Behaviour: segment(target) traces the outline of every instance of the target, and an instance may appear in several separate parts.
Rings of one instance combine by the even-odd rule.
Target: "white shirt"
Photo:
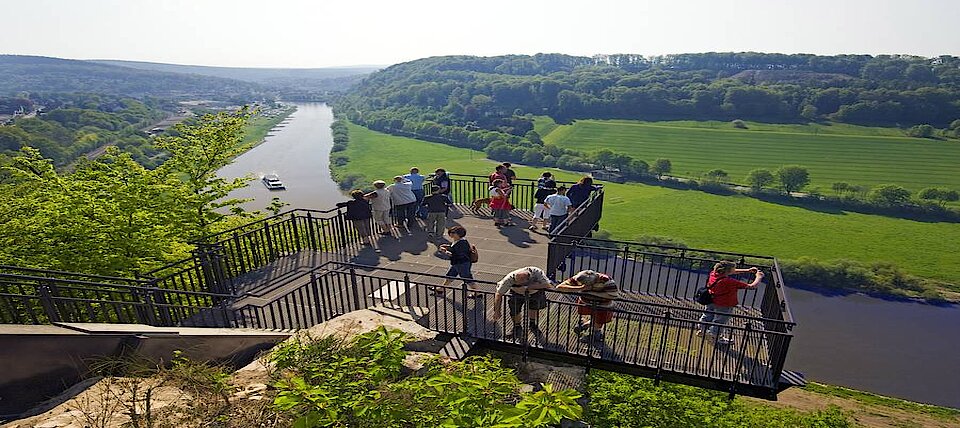
[[[388,188],[393,205],[403,205],[416,202],[416,197],[412,190],[412,183],[409,181],[403,181],[403,182],[391,184]]]
[[[372,198],[371,202],[373,210],[382,211],[386,211],[390,210],[391,206],[390,195],[389,191],[385,188],[381,189],[377,189],[374,191],[377,196],[376,198]]]
[[[563,216],[568,214],[568,209],[572,204],[571,200],[566,195],[553,194],[545,198],[545,202],[549,207],[549,214],[552,216]]]
[[[549,284],[550,282],[543,270],[537,267],[530,266],[530,267],[521,268],[511,272],[498,282],[496,292],[499,294],[506,294],[512,287],[522,287],[533,284]],[[516,275],[524,272],[528,273],[530,279],[526,284],[520,285],[516,285]]]

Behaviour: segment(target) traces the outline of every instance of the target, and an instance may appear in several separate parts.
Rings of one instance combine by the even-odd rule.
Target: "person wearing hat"
[[[373,182],[375,190],[365,195],[371,202],[373,213],[373,219],[381,228],[380,235],[391,235],[391,221],[390,217],[391,201],[389,192],[386,188],[386,183],[382,180],[377,180]]]
[[[556,291],[578,293],[578,313],[581,317],[579,325],[573,329],[575,333],[580,334],[590,327],[593,335],[602,340],[603,336],[603,327],[613,319],[613,313],[610,309],[613,305],[614,301],[619,295],[617,283],[611,279],[608,275],[591,270],[584,270],[569,278],[556,286]]]

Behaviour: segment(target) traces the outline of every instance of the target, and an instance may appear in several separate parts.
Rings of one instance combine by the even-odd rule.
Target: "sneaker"
[[[533,231],[537,230],[537,226],[536,225],[532,225],[527,228],[532,231]]]
[[[696,336],[698,336],[698,337],[706,335],[707,336],[713,336],[713,332],[712,334],[709,330],[698,329],[696,332]]]
[[[523,334],[523,330],[521,326],[514,326],[511,333],[507,335],[507,339],[519,339]]]
[[[732,339],[724,337],[722,337],[717,339],[716,343],[719,345],[730,345],[734,343]]]

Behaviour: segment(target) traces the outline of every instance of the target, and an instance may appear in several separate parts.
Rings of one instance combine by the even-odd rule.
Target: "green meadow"
[[[910,273],[955,282],[960,281],[960,265],[956,259],[956,243],[960,241],[960,225],[949,223],[931,223],[849,212],[828,213],[770,203],[743,196],[720,196],[694,190],[679,190],[640,184],[607,184],[607,197],[601,226],[613,233],[616,238],[630,240],[642,235],[656,235],[680,239],[693,247],[770,255],[783,259],[796,259],[805,255],[824,261],[843,258],[866,262],[893,261]],[[345,153],[350,159],[346,166],[335,168],[335,175],[354,174],[362,176],[369,182],[375,179],[385,179],[416,166],[427,172],[441,166],[452,173],[488,174],[496,163],[485,158],[481,152],[384,134],[350,124],[350,143]],[[544,169],[519,166],[516,171],[521,178],[534,178]],[[575,179],[576,174],[550,169],[564,179]]]
[[[782,165],[797,164],[808,167],[812,187],[827,193],[835,181],[871,187],[880,184],[898,184],[915,192],[926,187],[940,186],[960,190],[960,141],[923,139],[906,137],[901,130],[893,128],[879,128],[840,124],[767,124],[747,122],[748,129],[736,129],[728,122],[707,121],[703,122],[691,121],[651,122],[619,120],[579,120],[569,125],[556,125],[549,117],[537,117],[536,128],[546,143],[586,152],[608,149],[651,162],[657,158],[667,158],[672,161],[673,169],[672,175],[695,178],[712,169],[719,168],[729,173],[729,181],[742,183],[748,171],[757,168],[775,169]]]

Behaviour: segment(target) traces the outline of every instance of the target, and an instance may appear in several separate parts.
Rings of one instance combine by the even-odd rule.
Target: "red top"
[[[727,276],[723,276],[718,280],[715,273],[711,272],[707,285],[713,298],[713,303],[715,306],[728,307],[733,307],[738,305],[738,290],[750,287],[745,283]]]
[[[494,172],[489,175],[488,180],[489,178],[489,184],[493,184],[493,183],[496,179],[500,179],[503,180],[505,185],[508,184],[507,180],[505,175],[499,172]]]

